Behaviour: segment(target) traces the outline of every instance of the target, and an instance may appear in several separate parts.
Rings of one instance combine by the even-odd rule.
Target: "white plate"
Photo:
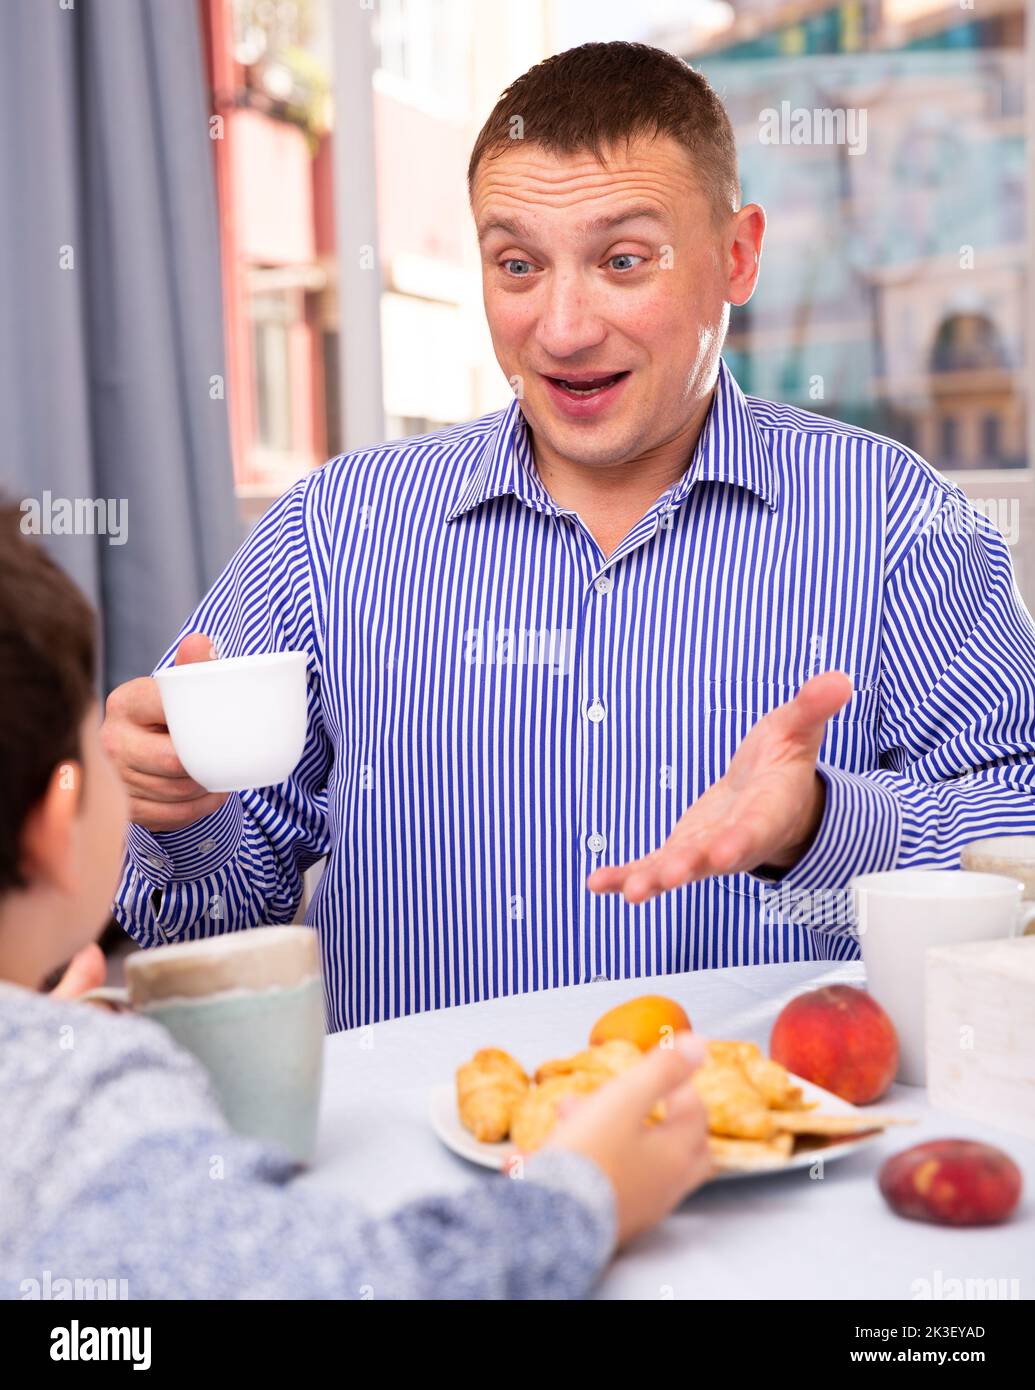
[[[502,1169],[508,1157],[516,1151],[510,1142],[489,1143],[478,1141],[461,1123],[457,1109],[455,1085],[444,1083],[432,1089],[430,1100],[430,1119],[433,1130],[442,1143],[459,1157],[478,1165],[498,1171]],[[807,1140],[811,1147],[800,1147],[786,1160],[772,1166],[716,1174],[713,1181],[770,1175],[810,1167],[821,1155],[824,1163],[835,1161],[880,1139],[884,1131],[877,1131],[858,1137]],[[801,1078],[792,1075],[791,1079],[802,1088],[804,1102],[816,1101],[824,1112],[865,1114],[865,1110]]]

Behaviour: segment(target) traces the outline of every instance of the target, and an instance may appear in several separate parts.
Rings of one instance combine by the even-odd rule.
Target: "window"
[[[287,454],[292,449],[291,367],[289,329],[297,314],[293,301],[296,296],[292,291],[253,293],[250,302],[256,442],[260,449]]]
[[[1030,467],[1025,441],[1029,386],[1023,373],[1030,310],[1028,297],[1025,0],[1003,0],[987,18],[950,0],[845,0],[839,6],[752,0],[749,13],[738,3],[729,27],[684,56],[703,71],[721,95],[735,126],[744,202],[760,202],[770,216],[760,279],[748,316],[734,308],[727,348],[745,364],[752,391],[907,441],[941,470]]]
[[[468,81],[467,66],[472,25],[471,0],[380,0],[374,31],[380,59],[380,77],[388,76],[395,91],[442,113],[462,114],[465,106]]]
[[[399,416],[387,416],[386,421],[386,439],[391,440],[418,437],[445,428],[445,424],[440,421],[436,421],[423,417]]]
[[[340,338],[338,329],[328,329],[323,332],[324,404],[326,428],[325,452],[329,458],[335,457],[345,449],[341,415],[340,370]]]
[[[940,451],[947,467],[951,467],[956,463],[958,448],[958,437],[957,422],[954,416],[943,416],[941,420],[940,439]]]

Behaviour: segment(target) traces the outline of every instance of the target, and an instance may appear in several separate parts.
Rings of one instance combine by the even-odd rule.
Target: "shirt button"
[[[211,853],[216,847],[216,843],[214,839],[206,839],[199,844],[199,850],[203,853]]]
[[[591,703],[586,712],[589,720],[594,723],[598,724],[604,720],[605,716],[605,708],[598,698]]]
[[[606,845],[605,837],[601,833],[594,832],[587,837],[587,848],[593,853],[599,853],[603,851]]]
[[[156,856],[146,856],[146,862],[152,867],[160,870],[164,870],[165,864],[163,860]]]
[[[594,587],[597,593],[602,595],[610,593],[614,586],[614,580],[610,574],[605,574],[598,577],[594,582]]]

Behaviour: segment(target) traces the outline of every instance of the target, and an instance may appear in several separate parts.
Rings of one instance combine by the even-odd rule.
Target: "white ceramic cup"
[[[133,1010],[163,1025],[183,1047],[195,1054],[207,1069],[230,1125],[240,1133],[276,1142],[303,1163],[311,1161],[316,1144],[324,1037],[324,1004],[317,935],[312,929],[294,926],[265,926],[202,940],[157,947],[129,955],[125,964],[127,989],[99,988],[80,996],[80,1001],[102,1004],[117,1011]]]
[[[907,869],[858,876],[851,882],[855,920],[870,993],[888,1013],[899,1035],[900,1055],[897,1081],[912,1085],[926,1084],[924,994],[927,949],[934,946],[1017,936],[1035,913],[1035,906],[1022,906],[1023,884],[1006,876],[957,870]]]
[[[290,651],[192,663],[156,672],[167,724],[176,752],[188,774],[210,792],[231,792],[276,785],[288,779],[303,754],[307,723],[306,682],[306,652]]]

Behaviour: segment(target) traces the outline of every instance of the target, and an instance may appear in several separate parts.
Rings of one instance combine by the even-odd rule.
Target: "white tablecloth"
[[[912,1299],[928,1290],[952,1295],[950,1280],[997,1280],[1001,1297],[1035,1297],[1035,1143],[930,1110],[922,1089],[895,1086],[882,1103],[917,1117],[916,1126],[897,1128],[866,1149],[826,1165],[821,1181],[803,1171],[710,1184],[691,1197],[674,1215],[617,1257],[598,1289],[604,1298],[681,1298]],[[641,981],[599,982],[404,1018],[328,1038],[320,1144],[307,1184],[336,1189],[374,1212],[386,1212],[407,1199],[439,1190],[460,1190],[470,1182],[503,1180],[467,1164],[442,1147],[428,1124],[429,1088],[452,1078],[457,1065],[481,1045],[505,1047],[531,1068],[546,1058],[578,1050],[602,1011],[641,992],[661,992],[683,1003],[698,1033],[754,1040],[766,1049],[772,1023],[783,1004],[806,988],[833,982],[864,983],[861,964],[810,963],[717,970]],[[875,1183],[883,1157],[920,1141],[938,1137],[975,1137],[1004,1147],[1025,1173],[1026,1194],[1012,1220],[1004,1226],[956,1230],[901,1219],[888,1210]]]

